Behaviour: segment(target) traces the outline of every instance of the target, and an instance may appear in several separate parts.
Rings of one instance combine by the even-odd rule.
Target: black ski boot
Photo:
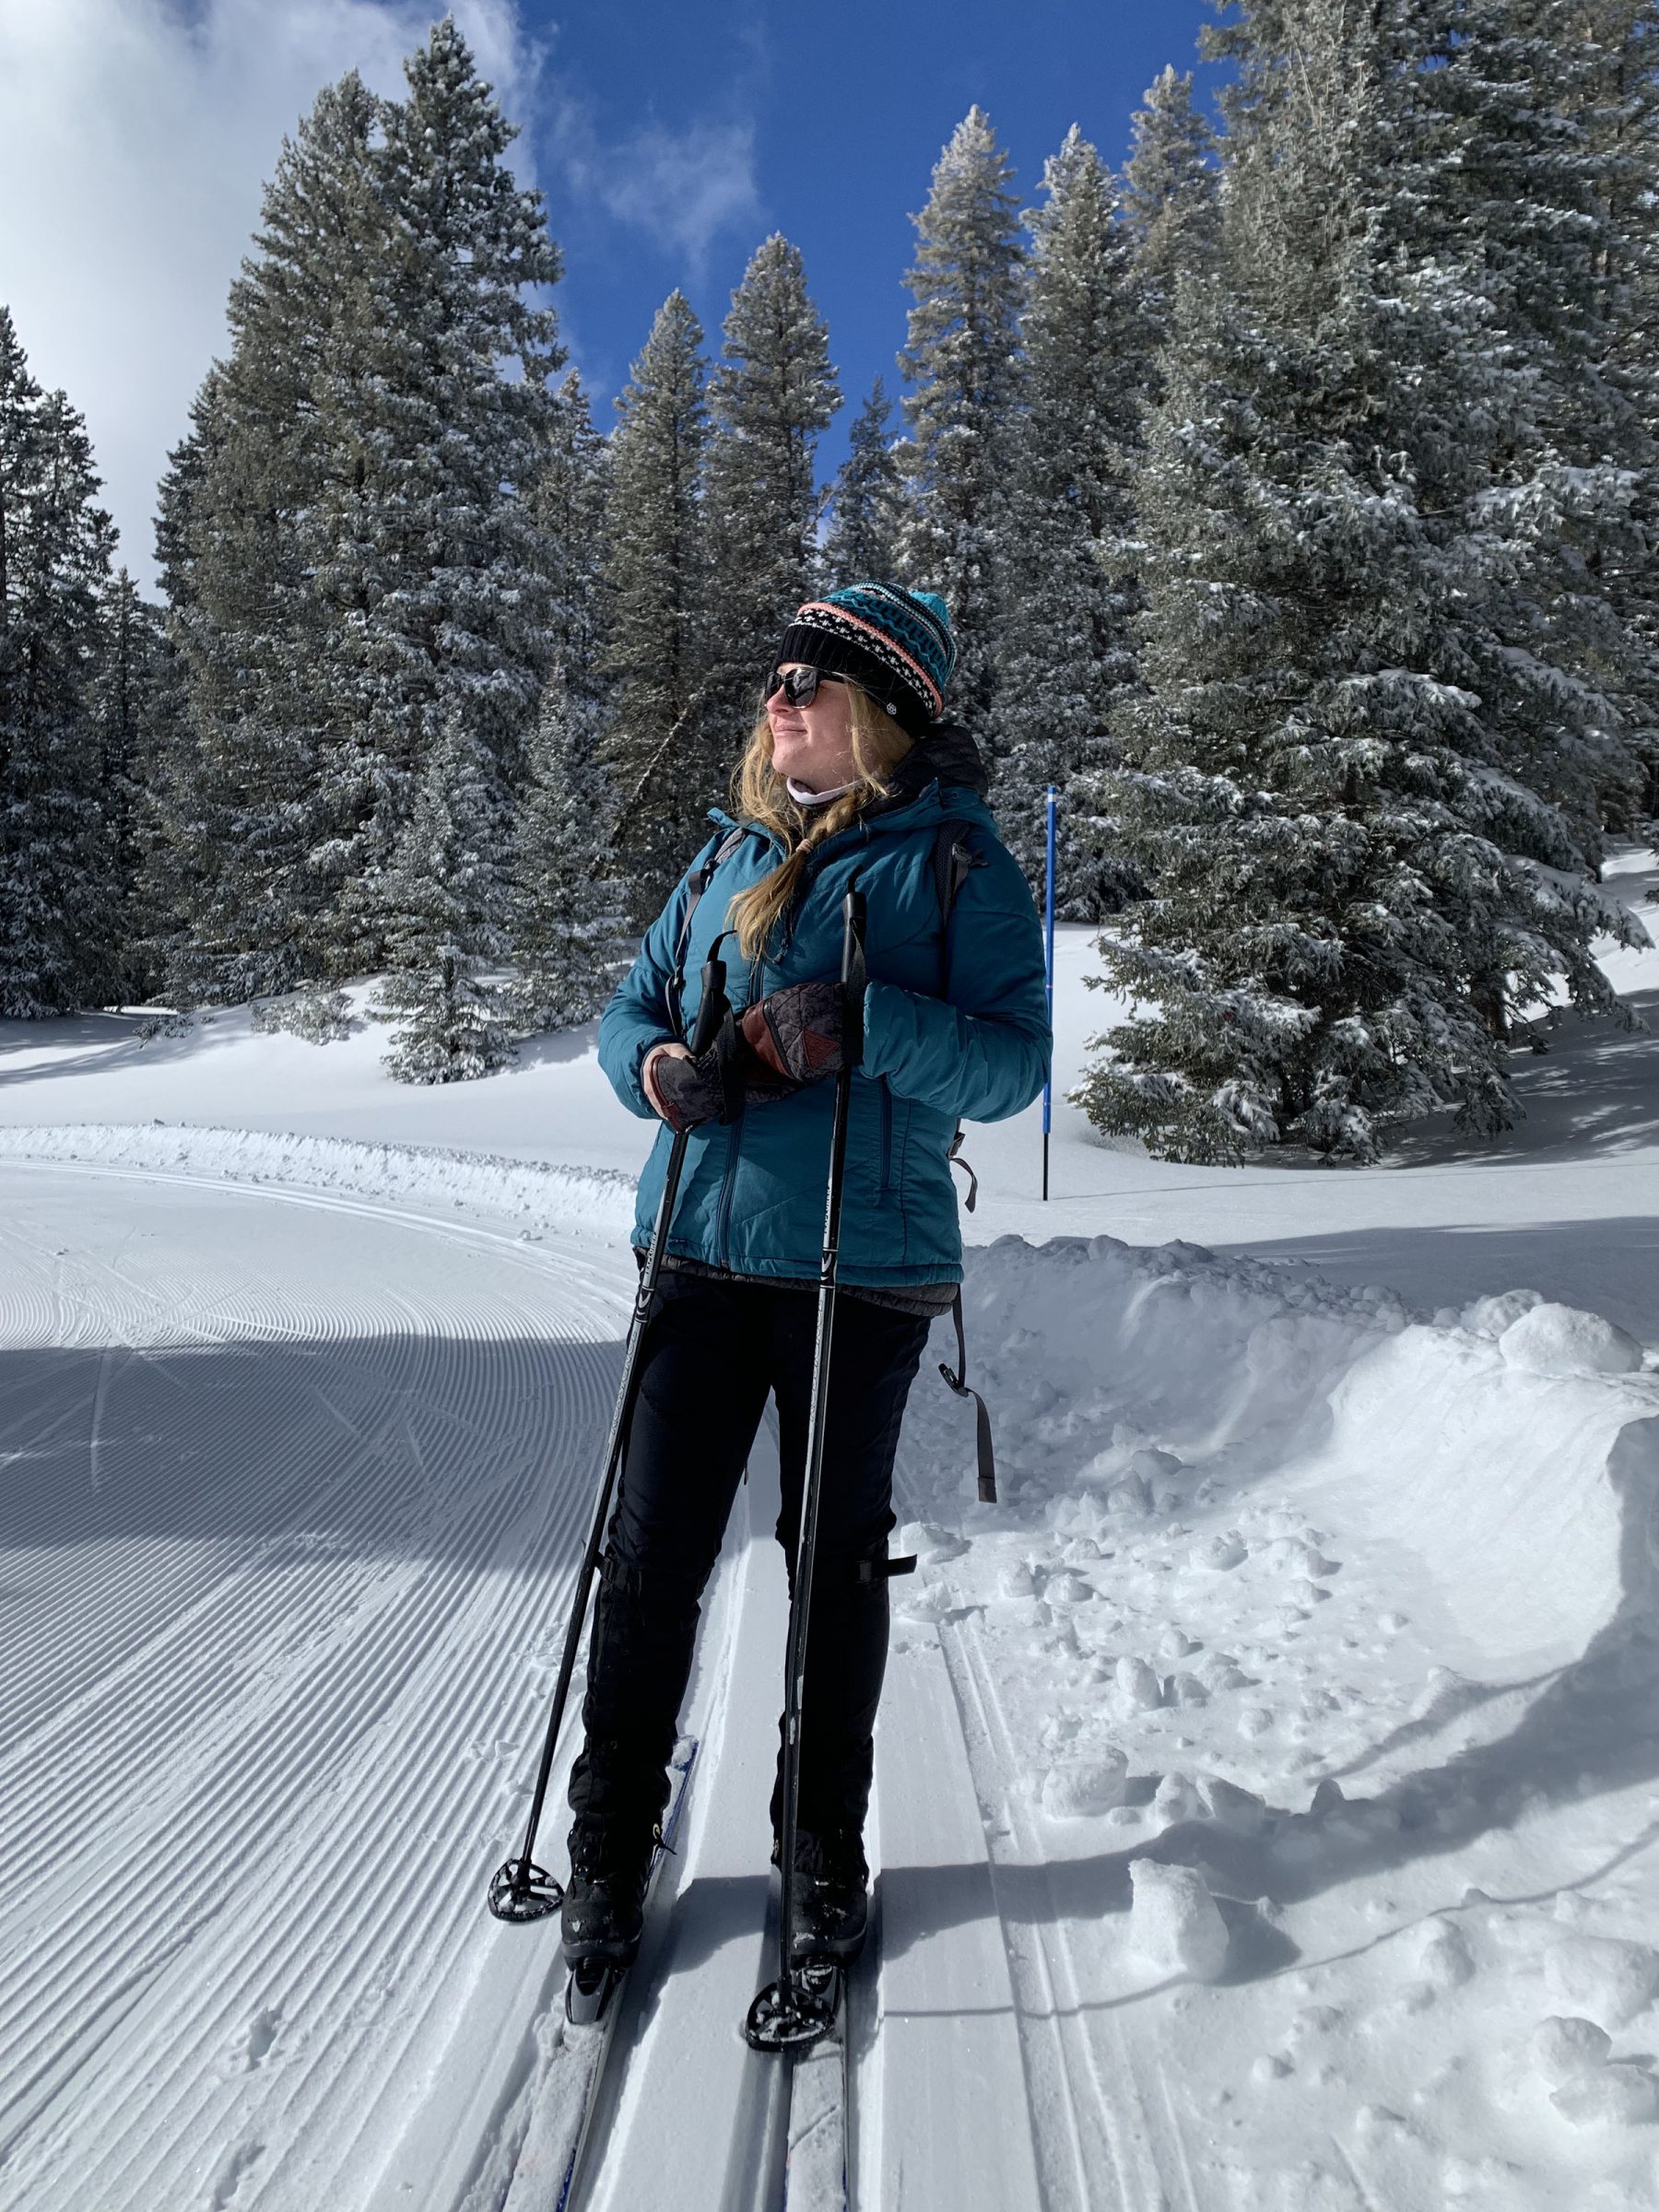
[[[608,1824],[578,1819],[570,1834],[571,1870],[561,1910],[561,1936],[566,1963],[573,1970],[587,1964],[604,1965],[620,1972],[631,1965],[640,1947],[645,1899],[655,1845],[654,1832],[641,1839],[636,1830],[622,1838]]]
[[[858,1832],[841,1829],[819,1835],[801,1830],[796,1836],[794,1919],[792,1955],[795,1960],[830,1957],[846,1962],[857,1957],[865,1945],[867,1919],[867,1867]],[[773,1864],[780,1864],[780,1844],[774,1837]]]

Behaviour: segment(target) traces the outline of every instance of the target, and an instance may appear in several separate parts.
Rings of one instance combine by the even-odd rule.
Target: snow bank
[[[611,1170],[570,1168],[443,1148],[361,1143],[328,1137],[153,1124],[147,1126],[89,1124],[0,1128],[0,1159],[76,1161],[110,1167],[327,1191],[447,1209],[461,1207],[516,1218],[527,1226],[586,1230],[610,1237],[625,1236],[633,1217],[634,1181]]]
[[[1537,1371],[1508,1357],[1519,1322],[1496,1341],[1463,1328],[1414,1327],[1362,1354],[1331,1394],[1331,1436],[1287,1474],[1302,1488],[1340,1481],[1349,1530],[1410,1557],[1416,1603],[1436,1602],[1484,1668],[1509,1675],[1559,1665],[1580,1653],[1622,1606],[1645,1606],[1653,1594],[1647,1528],[1659,1477],[1659,1394],[1651,1376]]]
[[[1641,1371],[1641,1347],[1599,1320],[1520,1292],[1421,1323],[1387,1289],[1336,1288],[1293,1266],[1217,1258],[1188,1243],[1137,1249],[1104,1237],[1033,1246],[1011,1237],[969,1255],[969,1352],[991,1404],[1012,1521],[1041,1519],[1071,1542],[1042,1590],[1048,1606],[1078,1616],[1090,1594],[1089,1556],[1179,1524],[1192,1532],[1164,1585],[1173,1605],[1222,1578],[1272,1574],[1271,1601],[1306,1611],[1327,1594],[1332,1564],[1289,1514],[1272,1540],[1241,1534],[1239,1501],[1265,1490],[1306,1515],[1340,1524],[1344,1543],[1424,1623],[1441,1662],[1512,1678],[1580,1654],[1614,1616],[1650,1602],[1649,1519],[1659,1487],[1659,1377]],[[968,1456],[962,1415],[935,1393],[918,1390],[907,1438],[907,1471],[926,1489],[960,1489]],[[1119,1703],[1159,1703],[1155,1670],[1119,1659]],[[1017,1594],[1006,1567],[993,1597]]]

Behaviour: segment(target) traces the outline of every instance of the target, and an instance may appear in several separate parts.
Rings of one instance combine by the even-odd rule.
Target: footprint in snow
[[[263,2156],[265,2148],[263,2142],[248,2139],[232,2146],[218,2161],[199,2201],[212,2212],[218,2212],[234,2202],[248,2173]]]
[[[277,2007],[264,2007],[253,2014],[234,2033],[224,2047],[213,2071],[220,2080],[229,2080],[263,2067],[276,2042],[283,2026],[283,2016]]]

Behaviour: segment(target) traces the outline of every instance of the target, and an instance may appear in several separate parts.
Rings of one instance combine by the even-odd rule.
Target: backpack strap
[[[939,994],[944,998],[948,984],[950,920],[957,898],[971,871],[987,865],[984,856],[974,852],[957,824],[946,820],[935,832],[933,855],[934,878],[941,914]],[[997,1498],[993,1438],[988,1411],[982,1396],[968,1384],[962,1295],[959,1286],[950,1309],[957,1336],[958,1360],[954,1373],[947,1362],[940,1362],[939,1372],[949,1388],[959,1397],[971,1398],[975,1406],[978,1467],[978,1497],[982,1502],[994,1503]],[[947,1153],[948,1165],[963,1170],[969,1179],[964,1208],[971,1213],[975,1209],[978,1191],[977,1174],[959,1152],[964,1135],[959,1122]]]
[[[677,939],[673,970],[666,991],[669,1010],[677,1033],[684,1040],[683,989],[694,913],[719,866],[740,843],[747,832],[739,826],[712,842],[706,858],[689,877],[687,899]]]

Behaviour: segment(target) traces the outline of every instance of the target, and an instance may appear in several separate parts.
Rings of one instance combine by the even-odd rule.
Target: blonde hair
[[[793,800],[773,764],[771,723],[762,712],[732,782],[735,810],[782,837],[788,855],[781,865],[731,901],[727,918],[746,959],[756,959],[778,919],[790,908],[811,850],[852,823],[865,806],[888,791],[888,776],[914,742],[869,694],[850,683],[845,686],[851,712],[855,787],[827,806],[807,810]]]

